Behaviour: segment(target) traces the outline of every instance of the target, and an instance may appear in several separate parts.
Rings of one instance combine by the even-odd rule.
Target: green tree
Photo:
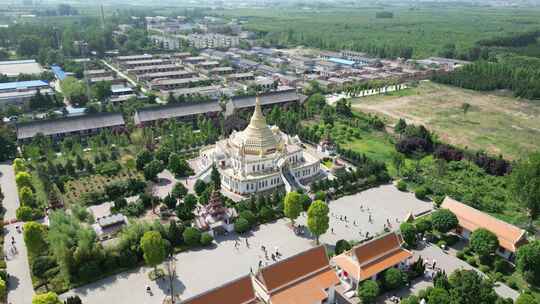
[[[449,293],[445,289],[439,288],[433,288],[430,292],[428,298],[428,303],[446,304],[450,304],[450,300]]]
[[[191,169],[188,164],[186,160],[179,155],[175,153],[171,153],[169,157],[168,165],[168,169],[177,176],[179,177],[183,177],[187,176],[191,174]]]
[[[351,249],[352,247],[352,246],[347,240],[341,239],[336,242],[335,249],[335,254],[338,255],[342,253]]]
[[[195,191],[198,196],[202,195],[203,193],[204,192],[205,192],[208,185],[202,180],[198,179],[195,183],[194,188]]]
[[[32,188],[32,178],[30,174],[26,172],[20,172],[16,174],[16,183],[19,188],[26,187]]]
[[[399,120],[394,127],[394,130],[396,133],[401,135],[403,133],[407,126],[407,124],[404,119],[400,118]]]
[[[153,267],[156,272],[157,266],[162,263],[165,259],[167,255],[166,248],[167,246],[165,240],[163,240],[161,234],[157,231],[146,231],[140,241],[140,245],[143,253],[143,257],[147,265]]]
[[[157,160],[152,160],[152,161],[144,166],[144,176],[146,180],[154,180],[156,179],[158,174],[164,170],[163,166],[161,162]]]
[[[112,94],[111,86],[111,82],[109,81],[99,81],[92,85],[91,89],[93,97],[102,102],[107,98],[111,96]]]
[[[533,295],[529,293],[521,293],[517,299],[515,303],[516,304],[537,304],[539,303]]]
[[[495,253],[499,246],[499,242],[497,236],[487,229],[479,228],[474,231],[471,235],[470,240],[470,246],[479,257],[482,262],[488,262]]]
[[[411,247],[415,247],[416,245],[416,235],[417,233],[416,228],[413,224],[405,222],[400,225],[400,230],[404,240],[407,245]]]
[[[311,205],[308,210],[307,214],[308,218],[307,221],[307,225],[311,233],[316,236],[316,240],[317,246],[319,243],[319,237],[327,231],[329,227],[329,215],[328,217],[329,210],[328,205],[322,201],[316,199]]]
[[[527,159],[519,161],[517,165],[513,167],[510,182],[510,189],[512,193],[512,196],[516,201],[527,209],[530,221],[529,224],[532,228],[533,222],[538,216],[540,212],[540,152],[537,152],[530,155]]]
[[[4,279],[0,278],[0,297],[1,299],[5,299],[7,295],[7,290],[6,281],[5,283]]]
[[[15,158],[13,162],[13,168],[16,174],[17,173],[21,172],[26,171],[27,168],[26,167],[24,160],[20,158]]]
[[[19,195],[20,201],[23,206],[35,207],[36,205],[36,198],[33,192],[30,187],[24,186],[19,190]]]
[[[439,209],[432,214],[432,228],[442,233],[446,233],[451,230],[456,228],[458,224],[458,220],[454,213],[447,209]]]
[[[221,188],[221,176],[216,166],[214,164],[212,167],[211,175],[211,179],[213,186],[215,190],[220,190]]]
[[[48,293],[34,295],[32,299],[32,304],[62,304],[62,302],[59,298],[57,294],[53,292],[46,292]]]
[[[143,170],[145,165],[149,163],[153,160],[153,156],[151,152],[147,150],[143,150],[137,154],[136,161],[136,168],[139,170]]]
[[[396,268],[389,268],[384,272],[383,277],[383,284],[386,290],[392,290],[400,288],[405,284],[406,280],[405,274],[400,270]]]
[[[201,233],[197,228],[191,227],[189,227],[184,230],[183,234],[183,238],[185,243],[190,246],[196,246],[200,244],[201,234]]]
[[[174,186],[172,190],[171,195],[176,199],[182,199],[187,195],[188,191],[188,190],[184,185],[183,183],[179,182],[177,182]]]
[[[463,304],[478,303],[484,304],[493,303],[496,301],[497,297],[493,289],[493,285],[488,281],[483,279],[477,271],[473,270],[457,270],[448,278],[451,285],[450,293],[450,297],[452,300],[452,304]]]
[[[401,168],[402,170],[404,163],[405,165],[405,157],[402,153],[396,152],[392,154],[392,163],[396,171],[397,176],[400,176],[401,174]]]
[[[176,220],[171,220],[169,225],[168,234],[168,239],[172,246],[179,246],[183,241],[182,234],[183,230],[182,225],[177,224]]]
[[[518,270],[522,272],[524,277],[528,282],[537,286],[540,286],[540,240],[536,240],[528,244],[519,247],[517,254],[517,266]]]
[[[302,211],[303,210],[303,206],[302,206],[300,194],[297,192],[294,191],[287,193],[284,199],[284,213],[286,217],[290,219],[292,224],[294,225],[294,222],[298,217]]]
[[[87,100],[86,93],[86,87],[83,82],[78,80],[74,77],[68,76],[61,83],[61,87],[63,95],[69,100],[73,103],[77,104],[82,105],[86,104]]]
[[[234,228],[236,232],[240,234],[246,232],[250,229],[250,225],[247,219],[240,217],[236,219],[234,223]]]
[[[41,224],[36,222],[31,221],[25,223],[23,227],[24,227],[23,232],[24,240],[30,253],[34,255],[38,255],[44,251],[47,247],[46,238],[47,232],[45,226]]]
[[[472,106],[468,103],[463,103],[461,106],[462,111],[463,109],[463,114],[465,115],[467,114],[471,107]]]
[[[361,300],[363,304],[371,304],[375,303],[376,299],[379,294],[379,286],[377,282],[373,280],[366,280],[359,286],[358,291],[358,295]]]

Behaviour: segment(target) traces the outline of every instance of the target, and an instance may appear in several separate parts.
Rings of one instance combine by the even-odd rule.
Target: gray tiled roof
[[[117,126],[123,126],[125,123],[121,113],[98,113],[96,114],[70,117],[21,123],[16,125],[17,131],[17,138],[22,139],[31,138],[40,133],[47,135],[63,134],[67,133],[93,129]]]
[[[298,93],[294,90],[278,91],[260,95],[260,101],[262,106],[267,105],[284,103],[291,102],[297,102],[301,103],[304,99],[303,95]],[[256,97],[254,96],[245,96],[243,97],[235,97],[232,101],[236,109],[237,108],[255,107]]]
[[[219,112],[222,110],[221,107],[217,101],[209,101],[211,102],[206,102],[183,104],[177,104],[151,107],[138,110],[135,114],[135,118],[134,119],[136,124],[164,119],[183,117],[193,115],[204,114],[210,112]]]

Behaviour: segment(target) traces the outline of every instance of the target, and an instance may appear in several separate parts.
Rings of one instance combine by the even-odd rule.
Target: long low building
[[[122,66],[127,69],[132,69],[136,67],[149,66],[153,66],[171,64],[171,60],[161,59],[149,59],[151,60],[146,60],[128,61],[121,63]]]
[[[140,66],[130,69],[127,70],[128,73],[136,75],[140,75],[145,74],[162,72],[181,71],[184,69],[183,67],[175,64],[165,64],[161,65],[158,65]]]
[[[303,103],[306,98],[306,96],[299,93],[294,89],[289,89],[287,90],[272,92],[260,95],[260,101],[263,108],[271,107],[275,105],[286,106],[290,104],[296,104]],[[231,100],[236,110],[241,110],[245,109],[250,110],[254,108],[256,103],[256,96],[243,96],[239,97],[235,97]]]
[[[194,72],[186,70],[176,70],[172,71],[162,72],[151,73],[141,74],[136,76],[137,80],[137,81],[141,82],[146,81],[150,82],[156,79],[166,78],[169,79],[176,79],[191,78],[196,75]]]
[[[97,113],[86,115],[60,118],[56,119],[40,120],[30,122],[20,123],[16,125],[17,133],[17,138],[19,142],[25,142],[29,141],[34,137],[39,134],[50,137],[54,140],[58,140],[68,136],[86,136],[91,135],[103,130],[108,129],[112,131],[123,131],[125,124],[123,117],[121,113]]]
[[[218,116],[222,109],[217,101],[208,101],[210,102],[190,103],[185,103],[173,104],[161,106],[157,106],[140,109],[135,112],[134,119],[135,124],[141,126],[169,119],[178,119],[184,121],[196,121],[199,115],[204,115],[210,118],[214,118]]]
[[[468,240],[474,231],[481,228],[485,229],[496,235],[499,241],[499,247],[496,253],[507,259],[513,260],[519,247],[527,243],[526,233],[525,230],[495,218],[488,214],[482,212],[469,206],[455,200],[447,196],[441,205],[441,208],[447,209],[456,215],[458,222],[458,227],[455,231],[465,239]]]
[[[115,59],[117,62],[136,61],[149,60],[153,58],[153,55],[149,54],[139,54],[141,55],[137,55],[119,56],[115,57]]]
[[[220,96],[222,92],[222,87],[215,85],[211,86],[202,86],[190,88],[186,88],[166,91],[161,91],[161,95],[165,97],[172,93],[176,98],[181,96],[185,97],[198,96],[207,96],[216,99]]]
[[[0,106],[13,105],[19,105],[23,104],[29,100],[36,95],[37,91],[39,90],[41,94],[48,95],[54,93],[52,89],[47,82],[39,80],[32,81],[26,81],[16,82],[0,83]]]
[[[200,82],[206,81],[206,79],[199,77],[191,77],[193,78],[171,79],[155,79],[154,81],[150,82],[149,86],[150,90],[163,91],[167,91],[176,89],[196,86]]]

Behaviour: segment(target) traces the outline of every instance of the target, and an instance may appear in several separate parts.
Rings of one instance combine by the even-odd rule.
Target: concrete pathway
[[[30,270],[28,263],[27,252],[22,233],[16,231],[16,225],[22,226],[22,223],[17,223],[4,226],[5,239],[4,240],[4,253],[6,257],[7,270],[10,276],[8,284],[8,303],[15,304],[26,304],[31,303],[34,292],[31,279]],[[14,172],[11,164],[0,164],[0,185],[5,196],[3,203],[4,208],[6,209],[5,220],[14,219],[16,210],[19,206],[19,202],[18,198]],[[16,251],[12,249],[12,236],[15,242]]]
[[[19,202],[17,189],[15,181],[15,174],[11,163],[2,163],[0,166],[0,186],[4,195],[3,207],[7,210],[4,216],[4,221],[9,221],[16,218],[16,211],[19,206]]]
[[[474,270],[485,276],[484,274],[464,261],[452,255],[448,254],[437,246],[430,244],[426,246],[414,251],[415,259],[419,256],[422,256],[425,262],[431,265],[435,259],[437,268],[444,269],[448,275],[449,275],[456,270],[461,269],[470,270]],[[519,292],[512,289],[503,283],[497,282],[495,285],[495,292],[500,296],[504,298],[509,298],[516,300],[519,295]]]

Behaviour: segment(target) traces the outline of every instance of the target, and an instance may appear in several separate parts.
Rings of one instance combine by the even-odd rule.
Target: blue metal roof
[[[48,84],[47,82],[40,80],[33,80],[31,81],[10,82],[6,83],[0,83],[0,91],[7,90],[13,90],[38,87],[45,86],[49,85]]]
[[[66,74],[60,66],[56,65],[52,65],[51,68],[51,69],[55,75],[58,80],[62,81],[66,78]]]
[[[347,65],[351,65],[351,66],[355,64],[355,62],[353,61],[348,60],[339,58],[332,57],[328,59],[328,61],[333,62],[338,64]]]

